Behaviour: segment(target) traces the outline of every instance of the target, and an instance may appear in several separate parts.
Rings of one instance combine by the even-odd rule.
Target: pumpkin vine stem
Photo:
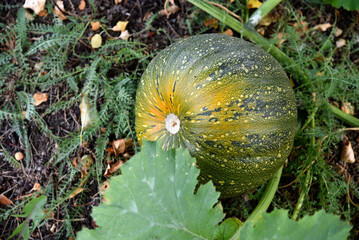
[[[257,205],[256,207],[248,218],[244,223],[245,224],[249,224],[247,223],[252,222],[255,224],[260,220],[264,212],[266,212],[271,203],[278,188],[279,183],[282,172],[283,166],[282,166],[273,177],[269,180],[265,190],[265,192],[260,201]],[[242,225],[230,239],[231,240],[236,240],[240,239],[240,231],[243,227],[245,225]]]

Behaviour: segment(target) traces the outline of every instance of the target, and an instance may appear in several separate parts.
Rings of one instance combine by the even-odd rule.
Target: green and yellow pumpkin
[[[136,131],[140,143],[143,138],[152,141],[159,141],[164,149],[179,147],[187,148],[192,156],[196,158],[200,171],[199,182],[204,183],[211,179],[223,198],[232,197],[261,185],[276,173],[290,153],[294,139],[297,115],[294,94],[287,76],[278,62],[270,55],[260,48],[244,40],[220,34],[205,34],[180,40],[159,53],[149,64],[140,81],[136,99]]]

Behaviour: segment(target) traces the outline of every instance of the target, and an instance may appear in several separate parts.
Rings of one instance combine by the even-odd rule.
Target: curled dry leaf
[[[55,7],[53,11],[55,15],[59,17],[61,20],[65,20],[68,18],[62,13],[65,12],[64,4],[63,1],[57,1]]]
[[[102,43],[102,38],[100,34],[94,34],[96,35],[92,36],[91,41],[91,47],[95,49],[101,47]]]
[[[125,153],[126,150],[133,145],[133,141],[130,137],[129,139],[121,139],[113,141],[112,144],[114,151],[115,155],[121,154]]]
[[[114,31],[121,31],[121,32],[126,30],[127,24],[130,22],[126,21],[118,21],[116,25],[111,29]]]
[[[334,36],[337,37],[338,37],[344,32],[339,28],[335,28],[334,32]]]
[[[94,31],[98,30],[100,27],[100,22],[98,21],[92,21],[91,24],[91,30]]]
[[[36,182],[30,192],[33,191],[40,191],[41,189],[41,185],[40,184]]]
[[[24,157],[24,154],[21,152],[16,152],[14,156],[17,161],[21,161]]]
[[[81,177],[82,179],[86,176],[88,175],[88,170],[90,169],[94,162],[93,158],[89,155],[84,155],[81,159],[79,163],[78,164],[80,167]]]
[[[218,27],[218,20],[214,18],[208,18],[203,21],[203,25],[207,27],[211,27],[215,29],[219,28]]]
[[[6,205],[4,206],[9,205],[14,203],[4,195],[2,193],[0,196],[0,204],[2,205]]]
[[[355,161],[354,152],[352,148],[352,146],[348,138],[345,136],[343,140],[343,147],[341,153],[341,161],[347,163],[354,163]]]
[[[24,8],[28,9],[32,9],[36,15],[39,15],[40,12],[44,10],[44,5],[45,7],[46,0],[26,0],[23,6]]]
[[[78,10],[84,10],[86,8],[86,4],[85,0],[81,0],[81,1],[78,8],[80,9]]]
[[[79,187],[77,188],[73,191],[69,197],[69,199],[72,199],[73,198],[84,190],[83,188]]]
[[[128,31],[129,30],[124,30],[126,31],[122,31],[119,38],[125,40],[126,40],[131,36]]]
[[[247,4],[247,8],[250,9],[255,9],[260,7],[263,3],[258,0],[248,0]]]
[[[121,0],[114,0],[115,5],[117,5],[123,1]]]
[[[119,160],[117,162],[113,163],[109,163],[106,170],[104,174],[105,177],[109,177],[115,172],[121,168],[121,167],[124,163],[123,161]]]
[[[338,39],[340,40],[336,41],[336,46],[337,48],[341,48],[345,46],[346,44],[346,40],[344,39]]]
[[[34,101],[33,105],[38,106],[42,103],[47,101],[48,99],[48,94],[46,93],[36,93],[33,95]]]

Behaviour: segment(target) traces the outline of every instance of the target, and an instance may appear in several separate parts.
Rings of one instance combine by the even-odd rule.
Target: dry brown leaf
[[[114,0],[115,5],[117,5],[123,1],[121,0]]]
[[[308,31],[309,29],[308,24],[307,22],[302,20],[300,23],[296,22],[293,25],[294,28],[296,28],[295,32],[297,33],[301,33],[300,34],[302,37],[303,33]]]
[[[72,163],[75,168],[77,168],[78,164],[78,159],[76,156],[74,159],[73,157]]]
[[[278,39],[277,47],[280,48],[282,44],[283,43],[288,40],[286,39],[284,34],[282,33],[284,32],[279,32],[274,38],[274,39]]]
[[[349,102],[343,102],[341,106],[341,110],[346,113],[352,115],[354,114],[355,110],[354,106]]]
[[[24,157],[24,154],[21,152],[16,152],[14,156],[17,161],[21,161]]]
[[[348,138],[345,136],[343,140],[343,147],[341,153],[341,161],[347,163],[354,163],[355,161],[354,152],[352,148],[352,146]]]
[[[318,30],[322,32],[324,32],[328,30],[328,29],[332,27],[333,26],[329,23],[323,23],[325,24],[320,24],[313,27],[314,30]]]
[[[73,198],[84,190],[83,188],[79,187],[75,189],[73,193],[72,191],[72,193],[69,197],[69,199],[72,199]]]
[[[266,15],[265,17],[260,20],[259,25],[260,26],[266,26],[266,27],[271,25],[275,20],[276,19],[272,16],[274,15]]]
[[[55,7],[53,11],[55,15],[59,17],[62,20],[66,20],[67,18],[63,13],[65,10],[63,1],[57,1]]]
[[[54,234],[56,231],[56,224],[54,223],[50,229],[50,231]]]
[[[94,31],[98,30],[100,27],[100,22],[98,21],[92,21],[91,24],[91,30]]]
[[[346,44],[346,40],[344,39],[340,39],[336,41],[336,46],[337,48],[341,48],[345,46]]]
[[[109,163],[107,168],[104,174],[105,177],[109,177],[115,172],[121,168],[121,167],[124,163],[123,161],[119,160],[117,162],[113,163]]]
[[[80,9],[78,10],[84,10],[86,8],[86,4],[85,0],[81,0],[81,1],[78,8]]]
[[[263,3],[258,0],[248,0],[247,4],[247,8],[250,9],[252,9],[259,8]]]
[[[4,195],[2,193],[0,196],[0,204],[2,205],[6,205],[4,206],[9,205],[14,203]]]
[[[39,15],[40,12],[43,11],[46,3],[46,0],[26,0],[23,6],[23,7],[28,9],[32,9],[36,15]]]
[[[47,10],[45,9],[41,11],[38,15],[39,17],[43,17],[47,16]]]
[[[130,137],[129,139],[122,139],[116,140],[112,142],[113,148],[116,155],[125,153],[126,149],[131,146],[133,145],[133,141]]]
[[[131,36],[128,31],[129,30],[124,30],[126,31],[122,31],[119,38],[125,40],[126,40]]]
[[[102,38],[100,34],[94,34],[96,35],[92,36],[91,41],[91,47],[95,49],[101,47],[102,43]]]
[[[146,21],[154,14],[150,11],[147,11],[144,16],[142,20],[145,21]]]
[[[111,29],[114,31],[121,31],[121,32],[126,30],[127,24],[130,22],[126,21],[118,21],[114,27]]]
[[[233,36],[233,31],[231,29],[228,29],[222,33],[225,34],[229,36]]]
[[[33,105],[38,106],[42,103],[47,101],[48,99],[48,94],[46,93],[36,93],[33,95],[34,101]]]

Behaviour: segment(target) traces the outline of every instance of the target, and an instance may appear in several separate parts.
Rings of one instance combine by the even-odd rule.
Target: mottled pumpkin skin
[[[151,62],[143,75],[138,88],[136,103],[136,130],[140,143],[143,138],[153,141],[159,140],[165,149],[180,147],[188,148],[192,156],[196,157],[200,172],[199,180],[203,183],[212,180],[223,198],[232,197],[261,185],[275,174],[288,156],[292,148],[295,132],[297,115],[294,94],[287,76],[277,61],[262,49],[250,43],[240,39],[220,34],[207,34],[183,39],[170,46],[158,54]],[[165,118],[170,113],[174,114],[180,119],[180,129],[178,133],[172,134],[165,128]]]

